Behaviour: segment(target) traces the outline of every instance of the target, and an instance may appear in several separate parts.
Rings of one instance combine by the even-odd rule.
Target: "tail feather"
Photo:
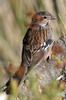
[[[18,86],[21,81],[26,72],[26,67],[22,65],[21,65],[17,71],[13,76],[13,78],[17,80],[18,84]]]
[[[10,93],[10,89],[9,91],[10,87],[9,89],[10,83],[11,78],[10,80],[9,78],[9,80],[5,85],[0,88],[1,91],[5,91],[8,95]]]
[[[9,80],[2,88],[2,90],[6,92],[8,94],[10,94],[11,90],[10,83],[11,85],[11,80],[12,79],[15,80],[16,80],[17,84],[19,85],[26,72],[26,67],[24,65],[20,65],[19,69],[18,69],[14,75],[12,77],[10,80],[9,78]]]

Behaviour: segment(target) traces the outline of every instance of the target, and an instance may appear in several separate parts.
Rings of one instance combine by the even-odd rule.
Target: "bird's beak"
[[[56,17],[52,15],[51,14],[50,20],[56,20]]]

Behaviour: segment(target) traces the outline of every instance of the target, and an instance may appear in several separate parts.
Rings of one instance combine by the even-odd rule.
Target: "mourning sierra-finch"
[[[25,74],[27,74],[30,70],[32,67],[33,66],[34,66],[40,62],[38,61],[42,61],[41,60],[44,56],[45,61],[47,59],[50,53],[52,45],[54,41],[54,35],[52,29],[50,25],[50,21],[55,19],[55,17],[53,15],[46,11],[40,11],[42,12],[38,12],[33,15],[30,27],[28,29],[24,37],[23,42],[22,56],[22,60],[19,68],[16,73],[12,76],[12,79],[16,80],[18,84],[19,86],[19,84],[23,78]],[[6,83],[5,87],[6,86],[7,87],[3,90],[8,94],[10,93],[10,87],[11,79]]]

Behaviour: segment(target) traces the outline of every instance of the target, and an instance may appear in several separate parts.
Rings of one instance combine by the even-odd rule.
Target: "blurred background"
[[[51,23],[52,25],[52,27],[54,31],[55,39],[56,39],[61,35],[65,34],[66,32],[66,0],[0,0],[0,67],[1,67],[0,69],[3,67],[4,68],[6,68],[9,63],[9,65],[11,69],[13,65],[15,66],[19,66],[19,65],[21,61],[21,56],[22,44],[22,40],[27,30],[27,27],[25,25],[26,22],[29,22],[30,24],[30,20],[31,20],[29,16],[27,16],[27,13],[31,12],[32,14],[32,12],[43,11],[48,11],[52,14],[56,16],[57,19]],[[0,80],[2,80],[1,77],[3,77],[2,73],[1,74],[1,70],[0,72],[0,76],[1,75]],[[12,70],[11,74],[12,72],[13,74],[13,69],[9,70],[11,71]],[[2,71],[3,72],[5,76],[5,74],[4,70]],[[1,83],[0,85],[2,85]],[[1,82],[2,84],[2,81]]]

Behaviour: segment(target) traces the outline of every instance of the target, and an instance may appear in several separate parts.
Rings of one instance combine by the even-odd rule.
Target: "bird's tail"
[[[13,79],[17,80],[18,86],[21,81],[26,72],[26,68],[22,63],[19,68],[13,76]]]
[[[8,94],[12,93],[11,92],[11,80],[15,80],[17,84],[18,85],[19,85],[26,72],[26,68],[22,63],[19,68],[16,72],[9,80],[2,88],[3,92],[4,91]]]

